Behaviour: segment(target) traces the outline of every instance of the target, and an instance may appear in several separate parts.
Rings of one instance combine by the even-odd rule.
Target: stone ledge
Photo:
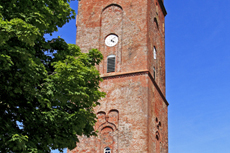
[[[130,75],[138,73],[147,73],[150,71],[146,70],[139,70],[137,71],[122,72],[116,72],[108,73],[100,75],[101,78],[114,77],[125,75]]]

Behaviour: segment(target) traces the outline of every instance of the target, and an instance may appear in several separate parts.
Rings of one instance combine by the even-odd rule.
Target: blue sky
[[[168,12],[166,19],[166,89],[167,99],[170,103],[169,110],[169,153],[215,153],[219,152],[230,153],[230,109],[227,104],[230,102],[230,70],[230,41],[229,37],[230,33],[230,9],[229,11],[230,1],[204,0],[197,1],[191,0],[173,0],[165,0],[165,5]]]
[[[230,153],[230,109],[228,104],[230,101],[230,38],[230,0],[165,0],[165,4],[168,14],[166,18],[166,98],[170,104],[169,107],[169,153]],[[65,39],[68,43],[75,43],[76,33],[75,20],[73,20],[63,27],[58,32],[53,35],[55,37],[60,36]],[[77,1],[71,1],[71,6],[77,10]],[[53,151],[53,153],[58,153],[58,151]]]

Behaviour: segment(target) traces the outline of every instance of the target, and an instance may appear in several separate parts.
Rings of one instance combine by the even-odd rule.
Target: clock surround
[[[105,44],[106,46],[111,47],[115,46],[118,42],[118,40],[119,40],[117,35],[113,34],[109,34],[105,39]]]

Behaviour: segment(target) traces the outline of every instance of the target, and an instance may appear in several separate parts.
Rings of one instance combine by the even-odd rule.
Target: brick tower
[[[105,98],[100,101],[101,105],[95,108],[98,119],[94,129],[98,131],[98,137],[94,137],[88,138],[84,137],[80,138],[80,142],[75,149],[67,152],[70,153],[168,153],[168,111],[167,109],[168,103],[165,97],[165,32],[164,19],[167,14],[164,5],[163,0],[80,0],[77,19],[77,45],[79,45],[83,52],[87,52],[90,48],[97,48],[102,52],[104,59],[101,64],[97,67],[104,81],[100,85],[102,90],[107,94]]]

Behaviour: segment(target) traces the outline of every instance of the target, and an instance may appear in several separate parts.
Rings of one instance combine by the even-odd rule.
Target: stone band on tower
[[[101,105],[95,108],[95,113],[97,113],[98,120],[95,126],[95,130],[98,130],[98,137],[92,137],[90,138],[82,137],[76,148],[67,152],[72,153],[164,153],[168,153],[168,103],[165,97],[165,42],[164,19],[167,14],[162,0],[80,0],[77,19],[77,45],[79,45],[83,52],[87,52],[89,49],[96,48],[102,52],[104,59],[97,68],[101,74],[104,81],[100,84],[101,90],[107,93],[106,97],[100,101]]]

